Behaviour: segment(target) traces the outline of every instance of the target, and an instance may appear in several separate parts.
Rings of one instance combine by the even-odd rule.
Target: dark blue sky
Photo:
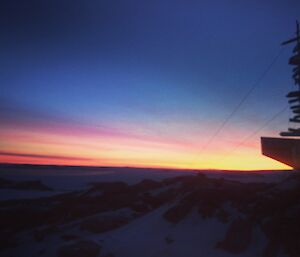
[[[295,20],[300,18],[300,1],[293,0],[281,1],[240,1],[226,0],[152,1],[130,0],[115,1],[51,0],[10,1],[1,1],[0,7],[1,101],[0,105],[2,116],[22,116],[26,108],[25,118],[55,116],[57,120],[64,119],[91,125],[111,127],[136,131],[137,133],[161,135],[185,141],[191,133],[199,135],[199,144],[203,143],[203,137],[207,138],[228,115],[265,69],[279,51],[281,42],[293,36],[295,28]],[[287,64],[292,48],[288,46],[270,71],[230,123],[229,128],[233,127],[249,133],[284,106],[286,102],[284,95],[292,88],[291,69]],[[287,126],[288,112],[269,130],[273,133]]]

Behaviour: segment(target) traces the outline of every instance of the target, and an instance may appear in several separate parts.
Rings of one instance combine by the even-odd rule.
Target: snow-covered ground
[[[119,168],[74,168],[30,166],[4,166],[0,166],[0,225],[2,226],[0,256],[15,257],[31,256],[60,257],[156,257],[160,256],[189,257],[231,257],[235,256],[296,257],[300,250],[298,246],[300,231],[293,229],[298,226],[298,219],[300,212],[300,199],[298,195],[300,180],[296,172],[284,171],[231,172],[227,171],[186,171]]]

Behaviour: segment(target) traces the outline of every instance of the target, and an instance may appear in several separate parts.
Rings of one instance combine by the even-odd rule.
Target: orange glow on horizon
[[[27,128],[5,127],[0,128],[0,162],[5,163],[25,163],[32,164],[90,166],[121,166],[159,168],[192,169],[211,169],[234,170],[273,170],[289,169],[289,167],[266,157],[262,156],[260,152],[260,146],[258,138],[248,142],[235,152],[230,152],[236,145],[236,141],[228,140],[224,139],[215,143],[203,152],[201,150],[206,141],[195,142],[194,138],[200,138],[199,134],[189,134],[187,137],[180,140],[176,135],[172,137],[166,137],[148,134],[123,133],[104,131],[99,131],[96,129],[78,128],[73,128],[69,134],[65,127],[46,128],[46,130],[40,129],[31,130]],[[229,133],[236,135],[243,134],[243,131],[235,130]]]
[[[22,156],[4,156],[0,154],[0,162],[4,163],[27,164],[59,165],[82,166],[101,166],[130,167],[153,168],[162,168],[185,169],[198,169],[243,170],[279,170],[292,169],[285,165],[263,156],[258,156],[254,154],[251,156],[238,157],[236,156],[217,156],[206,157],[204,161],[201,161],[194,159],[190,156],[182,156],[179,160],[179,156],[173,159],[171,154],[167,159],[159,158],[152,155],[149,157],[140,158],[128,155],[129,156],[117,156],[114,158],[94,158],[78,159],[67,156],[65,160],[61,154],[60,158],[52,158],[39,156],[37,159],[36,157]]]

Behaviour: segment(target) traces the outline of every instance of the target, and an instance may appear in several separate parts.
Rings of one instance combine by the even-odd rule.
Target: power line
[[[274,115],[261,126],[261,127],[254,131],[241,142],[230,152],[225,155],[228,156],[235,152],[236,150],[242,146],[249,140],[256,135],[265,128],[273,121],[277,118],[288,109],[288,106],[286,106],[283,108]]]
[[[271,62],[263,72],[253,84],[241,100],[229,115],[222,123],[215,132],[210,138],[207,142],[203,147],[201,152],[202,152],[207,149],[207,148],[220,133],[225,126],[226,126],[229,121],[236,113],[244,103],[247,99],[258,86],[259,84],[271,69],[284,50],[284,48],[281,48],[280,50],[272,60]]]

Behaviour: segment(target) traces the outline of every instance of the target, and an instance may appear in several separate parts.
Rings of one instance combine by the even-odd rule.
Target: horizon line
[[[274,169],[270,170],[262,169],[254,170],[222,169],[215,169],[211,168],[201,169],[183,168],[169,167],[160,167],[130,166],[108,166],[86,165],[75,165],[53,164],[42,164],[22,163],[18,163],[0,162],[0,166],[4,165],[19,166],[36,166],[49,167],[76,168],[82,167],[83,168],[115,168],[126,169],[124,168],[131,169],[141,169],[162,170],[166,170],[187,171],[192,171],[196,172],[207,171],[212,171],[237,172],[257,172],[261,171],[261,172],[282,171],[295,171],[292,169]]]

